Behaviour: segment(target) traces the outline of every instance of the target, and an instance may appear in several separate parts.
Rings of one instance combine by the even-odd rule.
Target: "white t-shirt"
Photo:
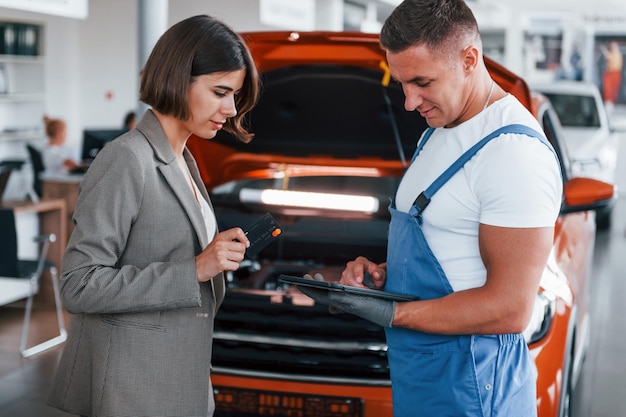
[[[192,176],[186,163],[182,162],[178,160],[179,167],[185,177],[187,177],[191,183],[192,191],[200,207],[202,214],[209,241],[213,240],[215,234],[217,229],[217,222],[214,214],[208,202],[201,193],[198,186]]]
[[[215,216],[208,203],[201,193],[195,181],[192,178],[192,183],[196,194],[199,201],[209,241],[212,240],[216,232],[217,225]]]
[[[506,134],[492,140],[487,144],[436,193],[423,214],[422,229],[431,249],[441,265],[455,291],[482,286],[486,280],[486,271],[480,256],[478,242],[479,223],[512,228],[551,227],[555,223],[560,209],[562,194],[562,182],[560,168],[554,154],[538,139],[524,135]],[[524,124],[542,133],[540,125],[515,97],[508,94],[471,119],[453,128],[439,128],[433,133],[415,161],[408,169],[398,188],[396,196],[396,209],[406,213],[412,205],[416,197],[423,191],[460,156],[473,145],[484,137],[502,126],[515,123]]]
[[[58,174],[61,173],[67,173],[68,169],[64,165],[64,161],[68,159],[73,160],[72,150],[64,146],[50,145],[46,145],[42,151],[42,159],[46,172]]]

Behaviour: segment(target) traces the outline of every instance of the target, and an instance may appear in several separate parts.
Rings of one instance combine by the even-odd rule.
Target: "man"
[[[480,37],[474,16],[463,0],[406,0],[395,9],[382,28],[380,40],[386,54],[392,76],[404,89],[406,111],[418,111],[432,128],[419,141],[417,153],[400,184],[392,206],[387,262],[378,266],[362,256],[348,263],[340,282],[362,287],[365,275],[371,275],[372,285],[389,291],[420,296],[420,301],[395,302],[358,298],[300,287],[302,291],[319,301],[386,326],[395,416],[486,416],[527,417],[536,415],[535,372],[523,335],[531,314],[542,272],[550,251],[562,193],[559,165],[535,118],[517,100],[494,83],[484,64]],[[481,141],[482,149],[470,151],[458,170],[430,185],[464,153]],[[518,127],[502,134],[497,130],[510,124]]]

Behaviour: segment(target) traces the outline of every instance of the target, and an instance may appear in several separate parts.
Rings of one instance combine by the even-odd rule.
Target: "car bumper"
[[[312,407],[316,408],[316,416],[323,417],[353,416],[372,417],[393,417],[391,393],[391,387],[376,387],[360,385],[329,384],[300,382],[289,380],[244,377],[222,374],[216,370],[212,376],[216,405],[216,417],[227,417],[239,415],[246,413],[262,415],[301,415],[304,410],[310,411]]]

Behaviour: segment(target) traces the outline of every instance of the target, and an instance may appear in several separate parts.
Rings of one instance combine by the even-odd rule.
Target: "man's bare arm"
[[[501,334],[522,332],[526,327],[531,315],[540,279],[552,246],[554,233],[554,228],[505,228],[481,224],[479,231],[479,243],[482,258],[487,270],[487,277],[485,286],[468,290],[459,291],[438,299],[404,303],[397,303],[393,323],[393,327],[404,327],[429,333],[448,334]]]

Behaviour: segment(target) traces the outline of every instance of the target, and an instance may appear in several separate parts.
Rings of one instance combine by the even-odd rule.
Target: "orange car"
[[[389,81],[384,54],[379,48],[377,35],[358,33],[330,33],[263,32],[244,34],[263,77],[263,93],[259,103],[250,116],[250,124],[256,136],[250,144],[241,144],[223,132],[210,142],[193,138],[188,142],[211,194],[220,229],[239,226],[245,229],[259,216],[269,211],[281,226],[282,233],[269,246],[244,261],[238,271],[227,274],[228,293],[216,319],[213,358],[213,381],[217,406],[216,416],[268,415],[333,417],[340,416],[378,417],[392,416],[391,391],[384,333],[380,327],[348,314],[330,315],[326,306],[315,305],[312,300],[277,280],[280,274],[322,273],[328,280],[338,280],[346,262],[361,254],[377,262],[385,261],[388,218],[387,206],[426,123],[417,112],[405,112],[402,89]],[[534,112],[561,159],[565,182],[562,212],[557,222],[553,249],[538,291],[535,312],[525,335],[537,368],[537,406],[540,417],[568,417],[570,398],[589,339],[588,285],[595,237],[594,210],[610,203],[614,196],[613,186],[595,180],[570,177],[569,162],[556,115],[544,97],[532,94],[523,80],[487,58],[492,78]],[[266,200],[267,190],[280,193],[279,201]]]

